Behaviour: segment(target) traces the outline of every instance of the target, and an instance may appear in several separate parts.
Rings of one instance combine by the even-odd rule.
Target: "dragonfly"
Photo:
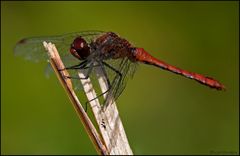
[[[140,63],[150,65],[185,77],[196,81],[211,88],[219,90],[225,90],[225,86],[213,78],[179,68],[169,64],[156,58],[142,48],[139,48],[133,45],[127,40],[121,37],[117,34],[113,32],[95,31],[82,31],[84,32],[79,32],[56,36],[37,37],[33,37],[20,40],[16,45],[14,50],[16,55],[20,55],[28,59],[36,62],[49,59],[42,44],[43,41],[50,42],[55,44],[66,67],[66,70],[70,70],[74,72],[80,70],[86,70],[86,76],[78,79],[86,79],[94,73],[94,68],[97,67],[101,69],[107,80],[108,90],[100,95],[107,94],[105,102],[112,98],[115,100],[119,97],[125,88],[129,78],[132,78],[136,70],[137,65]],[[67,78],[75,79],[74,75]],[[80,84],[80,81],[76,82]]]

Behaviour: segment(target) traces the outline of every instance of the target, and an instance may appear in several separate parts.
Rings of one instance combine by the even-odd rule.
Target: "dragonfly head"
[[[70,51],[72,55],[80,60],[83,60],[87,58],[90,54],[90,49],[87,42],[80,36],[76,38],[75,38],[72,44],[71,43]]]

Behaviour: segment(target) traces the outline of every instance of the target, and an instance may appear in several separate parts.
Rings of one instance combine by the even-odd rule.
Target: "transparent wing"
[[[89,43],[95,38],[105,32],[102,31],[85,31],[81,32],[71,33],[68,34],[56,36],[47,37],[35,37],[23,39],[18,42],[15,47],[14,50],[15,55],[20,56],[21,56],[27,59],[35,62],[47,60],[48,58],[47,53],[46,53],[42,43],[44,42],[42,41],[50,42],[54,43],[56,46],[62,59],[65,61],[64,64],[67,65],[72,61],[78,59],[72,59],[68,60],[73,56],[69,57],[67,56],[71,55],[69,52],[70,45],[76,37],[81,36]],[[66,60],[62,57],[67,57]]]
[[[89,43],[90,43],[96,38],[100,35],[104,33],[103,31],[83,31],[85,32],[80,32],[67,34],[59,36],[45,37],[35,37],[24,39],[18,42],[15,47],[14,51],[15,55],[20,56],[32,61],[36,62],[41,61],[47,61],[48,57],[42,44],[43,41],[50,42],[54,43],[56,46],[62,59],[65,66],[67,67],[78,64],[81,62],[69,53],[69,49],[71,44],[76,37],[81,36]],[[133,63],[127,58],[122,59],[113,59],[106,61],[112,67],[121,73],[121,76],[112,70],[108,68],[104,67],[106,71],[108,79],[110,80],[111,88],[108,93],[106,101],[110,100],[113,97],[116,101],[124,89],[126,85],[128,79],[133,76],[136,68],[137,63]],[[74,86],[77,88],[81,88],[80,85],[79,80],[73,80]],[[71,76],[77,76],[77,70],[69,71]],[[52,69],[49,64],[46,69],[47,74],[51,73]],[[92,57],[91,55],[88,57]]]
[[[120,75],[115,72],[115,73],[113,77],[111,75],[113,74],[108,74],[113,72],[115,71],[109,71],[112,70],[105,67],[106,70],[108,75],[107,75],[111,82],[111,87],[108,93],[107,97],[105,101],[107,104],[112,98],[115,100],[117,100],[125,88],[128,80],[130,79],[128,78],[132,78],[135,72],[137,67],[137,63],[134,63],[130,61],[126,56],[125,58],[118,60],[120,61],[114,60],[108,61],[106,62],[122,74]]]
[[[70,46],[73,41],[76,37],[81,36],[85,39],[87,43],[91,43],[95,38],[104,33],[103,31],[82,31],[84,32],[79,32],[66,34],[57,36],[33,37],[20,40],[16,45],[14,49],[14,55],[23,57],[28,60],[35,62],[43,61],[47,61],[48,57],[46,52],[43,46],[43,41],[50,42],[54,43],[56,46],[63,62],[66,68],[67,67],[79,64],[80,60],[71,55],[70,51],[69,53]],[[80,81],[76,79],[72,80],[75,90],[80,90],[82,89]],[[52,72],[53,74],[53,70],[49,62],[45,69],[45,73],[48,78]],[[68,70],[69,74],[73,77],[77,77],[77,70]]]

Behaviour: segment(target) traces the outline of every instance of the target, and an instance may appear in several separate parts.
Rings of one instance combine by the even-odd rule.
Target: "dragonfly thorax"
[[[132,45],[126,40],[120,37],[114,33],[112,32],[107,32],[99,37],[94,41],[94,45],[95,49],[98,49],[102,58],[105,59],[115,59],[122,58],[126,57],[131,58],[132,54]]]

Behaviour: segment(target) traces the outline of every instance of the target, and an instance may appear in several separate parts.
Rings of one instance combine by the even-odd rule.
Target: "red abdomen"
[[[172,72],[186,77],[192,79],[193,79],[200,83],[208,86],[212,88],[214,88],[218,90],[222,90],[225,89],[225,86],[216,80],[212,78],[204,76],[204,75],[199,74],[187,71],[176,67],[168,64],[155,58],[148,53],[142,48],[136,48],[134,52],[134,56],[136,61],[141,62],[146,64],[150,64],[161,68]]]

